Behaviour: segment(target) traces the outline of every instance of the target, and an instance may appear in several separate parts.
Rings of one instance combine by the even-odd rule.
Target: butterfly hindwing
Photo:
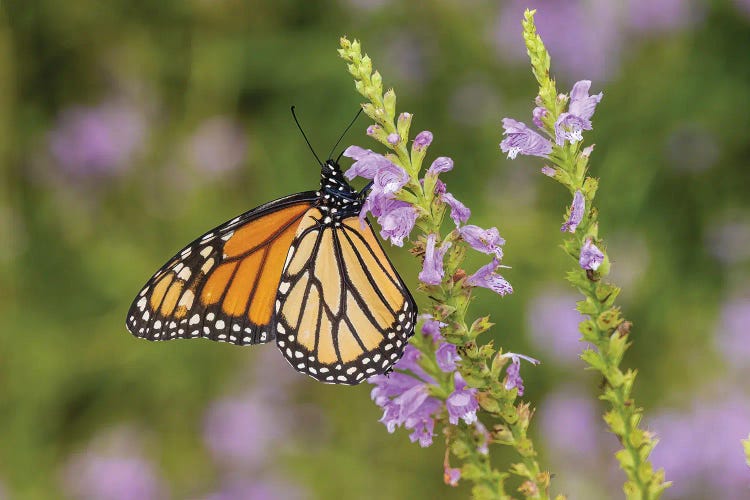
[[[133,335],[150,340],[169,340],[179,338],[208,338],[212,340],[231,342],[240,345],[267,342],[274,338],[273,323],[274,303],[285,259],[300,222],[319,195],[314,192],[305,192],[283,198],[253,209],[210,231],[187,246],[177,254],[150,279],[134,301],[128,313],[126,324]]]
[[[401,356],[415,325],[417,309],[412,297],[388,259],[368,223],[362,228],[358,217],[348,217],[333,223],[321,223],[325,218],[319,208],[311,208],[299,225],[281,278],[277,306],[276,330],[277,343],[284,356],[294,368],[323,382],[355,385],[371,375],[388,372]]]

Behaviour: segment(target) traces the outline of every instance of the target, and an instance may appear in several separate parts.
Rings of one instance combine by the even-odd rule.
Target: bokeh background
[[[600,179],[601,226],[613,260],[613,280],[623,286],[622,307],[635,326],[626,365],[639,368],[636,400],[646,408],[645,425],[662,437],[653,459],[675,483],[668,498],[750,498],[750,475],[738,440],[750,433],[750,112],[750,1],[586,0],[398,2],[394,0],[259,1],[221,0],[4,0],[0,12],[0,498],[169,499],[466,498],[469,488],[443,486],[441,440],[427,450],[410,443],[405,432],[388,435],[366,385],[354,388],[324,386],[290,370],[272,345],[244,349],[200,340],[152,344],[130,337],[123,324],[131,299],[152,272],[185,243],[211,227],[265,201],[318,185],[318,169],[288,113],[294,103],[313,144],[325,155],[361,102],[336,51],[340,34],[358,37],[399,97],[399,109],[414,113],[414,130],[431,129],[436,137],[429,154],[453,156],[457,168],[445,177],[451,191],[473,208],[475,224],[500,227],[515,294],[502,299],[480,291],[474,312],[491,311],[497,326],[489,333],[502,348],[541,358],[541,367],[523,367],[528,399],[539,407],[534,427],[542,462],[555,474],[554,490],[581,499],[620,498],[623,477],[611,456],[617,442],[602,427],[597,378],[582,368],[574,308],[576,297],[562,279],[571,263],[561,253],[559,228],[569,196],[539,173],[539,159],[505,160],[498,150],[503,115],[529,121],[535,88],[522,45],[519,23],[524,6],[537,7],[539,29],[551,51],[560,91],[585,78],[606,95],[594,118],[592,170]],[[417,268],[405,249],[388,249],[408,283],[415,283]],[[362,118],[343,142],[372,148]],[[512,456],[497,450],[497,463],[502,468]]]

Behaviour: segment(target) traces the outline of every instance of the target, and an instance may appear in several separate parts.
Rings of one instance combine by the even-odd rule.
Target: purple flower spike
[[[367,179],[373,179],[379,170],[394,164],[383,156],[370,150],[353,145],[346,149],[342,155],[354,159],[355,163],[346,171],[344,175],[348,180],[352,180],[358,176]]]
[[[573,201],[570,209],[570,213],[568,219],[561,227],[561,232],[566,232],[575,233],[576,229],[582,220],[585,209],[585,200],[580,190],[577,190],[574,195]]]
[[[523,381],[520,375],[520,360],[523,359],[535,365],[540,364],[540,361],[524,355],[508,352],[501,356],[506,358],[510,357],[512,361],[511,365],[506,370],[506,377],[505,390],[511,390],[514,388],[518,388],[518,396],[522,396],[524,393]]]
[[[477,417],[476,413],[479,407],[476,397],[477,388],[468,388],[460,373],[456,372],[454,376],[455,390],[446,400],[446,405],[448,412],[449,422],[454,425],[458,424],[459,419],[463,419],[467,424],[471,424],[477,421]]]
[[[459,481],[461,477],[461,469],[449,467],[444,467],[444,480],[445,484],[453,487],[457,486]]]
[[[596,271],[604,260],[604,254],[592,242],[592,238],[587,238],[580,251],[579,264],[583,269],[588,270]]]
[[[508,118],[504,118],[503,123],[505,139],[500,144],[501,150],[511,159],[515,159],[518,154],[546,157],[552,150],[552,146],[551,142],[536,132],[528,128],[524,123]]]
[[[447,324],[434,319],[429,315],[425,315],[426,317],[422,326],[422,333],[427,336],[431,337],[433,342],[437,342],[442,338],[441,331],[442,326],[443,328]]]
[[[542,120],[547,114],[547,110],[544,107],[538,106],[534,108],[532,113],[533,117],[532,120],[535,125],[541,129],[545,126]]]
[[[437,363],[439,367],[443,372],[448,373],[455,371],[457,368],[456,362],[461,360],[460,355],[458,357],[456,345],[445,342],[440,345],[435,354]]]
[[[389,239],[391,243],[397,246],[403,246],[404,239],[409,236],[415,224],[418,215],[414,207],[405,202],[401,202],[404,204],[380,216],[378,220],[381,226],[380,234],[385,239]]]
[[[460,223],[465,223],[469,218],[472,212],[465,205],[454,197],[451,193],[446,192],[441,195],[441,200],[450,207],[450,216],[457,227],[460,226]]]
[[[594,113],[597,105],[603,98],[603,93],[593,95],[589,96],[589,91],[592,82],[589,80],[583,80],[575,83],[571,91],[568,112],[585,120],[590,120]]]
[[[387,142],[392,145],[396,145],[400,142],[400,138],[399,134],[396,133],[392,133],[387,136]]]
[[[422,151],[430,145],[433,139],[433,134],[429,131],[421,131],[415,138],[413,144],[413,148],[418,151]]]
[[[443,262],[444,255],[451,246],[451,242],[445,242],[438,248],[436,248],[436,241],[437,235],[433,233],[427,237],[427,241],[425,254],[423,268],[419,275],[419,279],[424,283],[430,285],[439,285],[442,281],[444,275]]]
[[[459,232],[461,236],[473,249],[486,254],[494,254],[498,259],[502,258],[503,254],[501,246],[506,242],[500,235],[496,227],[493,227],[486,230],[474,225],[468,225],[460,228]]]
[[[499,260],[494,257],[492,262],[484,266],[466,280],[466,284],[473,286],[478,286],[487,288],[502,296],[508,295],[513,292],[512,287],[508,281],[498,274],[494,272],[499,266]]]
[[[453,160],[448,157],[438,157],[433,161],[431,165],[428,169],[426,173],[429,175],[436,175],[447,172],[453,169]]]

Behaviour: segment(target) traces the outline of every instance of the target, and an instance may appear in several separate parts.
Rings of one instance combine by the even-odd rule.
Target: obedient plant
[[[378,220],[381,236],[399,247],[411,241],[411,252],[422,261],[419,290],[429,297],[430,305],[421,317],[419,329],[392,373],[371,378],[373,401],[383,409],[382,422],[390,432],[401,426],[411,431],[410,439],[424,447],[431,445],[440,427],[445,440],[444,481],[453,487],[461,480],[472,480],[474,498],[509,498],[504,483],[511,474],[521,477],[520,491],[526,498],[549,499],[550,474],[539,466],[534,445],[527,432],[533,412],[529,404],[517,400],[524,390],[521,374],[522,359],[534,365],[539,362],[529,356],[497,350],[491,342],[480,343],[478,338],[492,326],[488,315],[469,320],[468,307],[476,287],[486,288],[502,296],[512,293],[512,286],[500,273],[504,241],[497,228],[483,228],[469,223],[470,210],[450,193],[441,176],[453,170],[455,162],[450,157],[438,156],[423,170],[423,164],[433,139],[431,131],[421,131],[411,140],[412,115],[406,112],[396,113],[396,93],[391,89],[384,92],[381,74],[373,69],[371,59],[362,53],[359,42],[342,38],[339,52],[354,77],[356,89],[367,101],[361,107],[374,123],[367,128],[367,135],[376,140],[386,152],[382,154],[357,146],[350,146],[343,154],[355,160],[346,175],[350,180],[358,176],[372,181],[372,187],[362,212],[362,218],[371,213]],[[506,445],[516,449],[519,460],[503,472],[493,468],[489,455],[492,444]],[[463,261],[469,249],[485,254],[490,262],[474,270],[463,269]]]
[[[550,76],[550,57],[535,28],[533,11],[526,10],[523,24],[523,34],[534,75],[540,86],[531,118],[537,130],[509,118],[503,120],[504,136],[499,148],[511,159],[519,154],[543,157],[549,162],[541,171],[567,188],[573,199],[561,229],[566,236],[563,246],[564,251],[577,262],[575,269],[567,274],[567,279],[585,298],[578,303],[578,310],[587,317],[580,325],[582,340],[592,343],[595,349],[586,349],[581,357],[592,368],[602,373],[605,382],[601,398],[611,405],[603,418],[624,448],[615,454],[628,478],[623,489],[629,499],[657,499],[667,487],[662,470],[654,471],[648,457],[657,442],[650,433],[639,428],[642,410],[636,406],[631,394],[636,372],[631,369],[624,371],[619,366],[629,343],[631,324],[623,318],[615,301],[621,289],[603,280],[609,272],[610,264],[599,229],[597,212],[593,205],[598,183],[596,179],[587,176],[587,166],[594,145],[584,147],[583,132],[593,129],[591,119],[597,105],[602,99],[602,93],[590,95],[591,82],[584,80],[575,83],[569,95],[558,93],[554,81]]]

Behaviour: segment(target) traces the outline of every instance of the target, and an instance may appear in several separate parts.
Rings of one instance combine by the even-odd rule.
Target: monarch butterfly
[[[241,345],[264,343],[274,340],[285,358],[293,368],[322,382],[354,385],[373,375],[387,373],[401,357],[415,326],[417,309],[413,298],[384,252],[368,220],[362,224],[358,218],[368,188],[357,193],[347,182],[337,161],[330,159],[321,164],[320,190],[298,193],[261,205],[213,229],[186,246],[153,275],[134,300],[127,315],[126,326],[134,336],[154,341],[182,338],[202,338]]]

